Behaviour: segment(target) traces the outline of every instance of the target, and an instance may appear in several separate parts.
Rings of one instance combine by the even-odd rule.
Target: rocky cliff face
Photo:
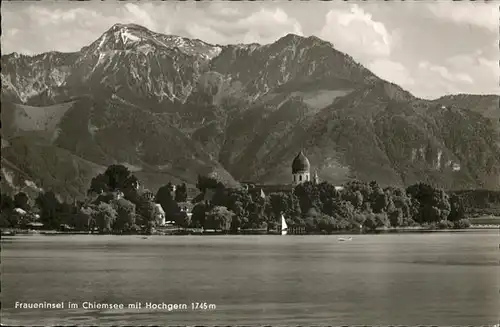
[[[159,180],[177,179],[193,183],[197,174],[215,173],[234,184],[234,179],[276,183],[290,182],[290,163],[297,151],[304,148],[321,179],[340,183],[352,178],[378,181],[383,184],[407,184],[422,180],[448,188],[499,187],[500,166],[498,96],[457,95],[432,101],[418,99],[395,85],[382,80],[328,43],[314,37],[305,38],[290,34],[271,44],[216,46],[201,41],[155,33],[137,25],[117,24],[91,44],[74,53],[53,52],[32,56],[13,54],[2,56],[2,143],[14,140],[43,159],[44,155],[33,149],[40,146],[49,147],[61,155],[95,165],[72,183],[84,186],[98,167],[118,162],[126,164],[139,174],[159,174]],[[23,165],[23,173],[47,187],[51,185],[38,169],[25,163],[26,157],[5,143],[4,151],[13,167]]]

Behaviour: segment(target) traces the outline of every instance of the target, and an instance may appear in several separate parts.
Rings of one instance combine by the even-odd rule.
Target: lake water
[[[142,325],[149,324],[172,325],[243,325],[298,325],[354,325],[358,324],[381,325],[493,325],[500,321],[499,230],[446,233],[368,235],[354,236],[353,241],[339,242],[336,236],[194,236],[176,237],[154,236],[144,240],[138,236],[27,236],[2,239],[2,293],[2,323],[9,325]],[[15,301],[28,303],[72,301],[81,307],[71,309],[14,309]],[[124,303],[124,310],[103,309],[82,309],[84,301],[102,303]],[[143,308],[146,303],[188,304],[188,309],[167,311]],[[142,309],[127,308],[128,303],[142,302]],[[193,302],[206,303],[197,310],[190,308]]]

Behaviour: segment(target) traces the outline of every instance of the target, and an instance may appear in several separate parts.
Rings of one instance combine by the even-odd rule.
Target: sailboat
[[[287,227],[286,221],[283,215],[281,215],[281,235],[287,235],[288,229],[288,225]]]

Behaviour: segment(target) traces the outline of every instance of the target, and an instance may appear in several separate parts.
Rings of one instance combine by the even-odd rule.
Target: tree
[[[2,228],[15,227],[12,224],[11,219],[10,221],[9,216],[2,211],[0,214],[0,227]]]
[[[181,211],[179,206],[175,199],[174,200],[175,194],[173,184],[169,183],[163,186],[158,190],[155,198],[155,202],[160,204],[165,212],[165,217],[166,215],[167,220],[176,220]]]
[[[387,188],[385,193],[389,194],[392,206],[389,206],[387,213],[390,221],[391,225],[395,227],[400,226],[406,226],[410,225],[412,214],[412,205],[411,198],[407,196],[405,190],[397,188]]]
[[[112,191],[116,190],[120,190],[124,188],[131,175],[131,173],[128,168],[122,165],[110,165],[103,174],[107,177],[109,189]]]
[[[12,210],[15,208],[14,201],[10,195],[2,193],[1,195],[0,204],[0,211],[1,223],[2,227],[11,227],[13,226],[12,217]]]
[[[464,218],[465,216],[465,208],[463,199],[459,196],[455,194],[452,194],[450,198],[450,212],[448,218],[448,220],[453,221],[458,221]]]
[[[289,194],[288,197],[289,204],[288,205],[289,208],[285,213],[287,216],[293,219],[301,219],[302,213],[302,212],[299,199],[293,194]]]
[[[311,182],[305,182],[296,186],[294,190],[294,194],[296,195],[299,200],[300,206],[302,212],[307,212],[311,208],[315,208],[319,210],[323,207],[320,198],[320,193],[317,186]]]
[[[243,202],[237,201],[230,207],[232,208],[227,208],[235,213],[233,217],[231,225],[231,230],[232,232],[236,232],[240,229],[246,227],[244,226],[248,226],[249,217],[249,213],[247,209],[248,207]]]
[[[470,227],[471,225],[471,223],[469,219],[464,219],[466,218],[462,219],[461,219],[455,222],[455,226],[454,227],[458,229],[465,229]]]
[[[99,194],[119,190],[124,192],[125,194],[136,191],[136,186],[139,180],[133,175],[132,175],[128,168],[122,165],[110,165],[105,172],[96,176],[91,180],[90,187],[88,192],[91,193],[91,192]]]
[[[346,220],[353,223],[354,219],[355,209],[351,202],[340,200],[342,201],[335,201],[333,204],[333,210],[334,218],[337,220]]]
[[[136,205],[136,211],[142,218],[141,224],[143,225],[147,225],[149,223],[153,223],[154,226],[156,223],[156,213],[157,209],[155,203],[148,200],[149,199],[142,198],[140,202]]]
[[[176,224],[181,227],[184,228],[188,228],[190,227],[192,222],[190,217],[189,216],[186,212],[181,212],[176,218]]]
[[[102,202],[106,203],[110,203],[111,201],[115,199],[113,192],[105,192],[107,193],[102,193],[97,196],[97,198],[92,202],[97,205]]]
[[[61,202],[57,198],[55,193],[51,191],[47,191],[39,194],[35,201],[40,210],[42,223],[47,227],[52,228],[58,228],[62,222],[62,218],[60,214]]]
[[[251,229],[260,228],[267,225],[266,220],[263,212],[264,210],[265,202],[261,201],[254,201],[248,204],[248,218],[245,225],[241,227],[246,228],[253,228]]]
[[[300,218],[302,215],[302,211],[300,203],[300,199],[296,195],[292,193],[287,193],[289,194],[284,194],[284,196],[282,200],[279,201],[285,201],[284,206],[285,209],[282,213],[291,218]],[[306,210],[303,212],[307,212],[310,208]],[[278,214],[280,214],[279,211]]]
[[[253,205],[253,200],[249,193],[245,190],[241,189],[226,189],[224,190],[219,188],[216,192],[213,199],[213,204],[226,207],[230,211],[235,213],[231,223],[231,231],[234,232],[241,228],[246,228],[248,224],[250,213],[252,203]],[[257,208],[252,207],[253,210]]]
[[[346,184],[343,191],[341,195],[343,200],[351,202],[357,209],[361,209],[363,204],[366,202],[371,202],[372,194],[376,191],[380,189],[380,187],[374,180],[368,184],[360,181],[354,180],[356,181],[351,181]]]
[[[141,191],[139,189],[139,181],[134,175],[130,175],[125,182],[125,184],[122,190],[121,190],[123,193],[125,198],[135,204],[138,200],[141,195]]]
[[[187,200],[187,187],[185,183],[182,183],[176,187],[175,194],[175,201],[178,202],[186,202]]]
[[[227,231],[231,228],[231,221],[234,213],[230,211],[225,207],[221,206],[216,206],[210,210],[206,215],[206,219],[205,224],[207,229],[213,229]]]
[[[333,232],[336,228],[337,227],[337,223],[335,219],[334,218],[329,216],[322,213],[317,216],[316,220],[319,231],[324,232],[329,234]]]
[[[79,212],[73,203],[69,203],[62,201],[59,205],[57,209],[57,214],[60,218],[60,221],[62,224],[73,225],[75,217],[75,215]]]
[[[30,211],[31,209],[30,200],[27,194],[23,192],[18,192],[14,197],[14,203],[15,207],[20,208],[26,211]]]
[[[386,213],[370,213],[365,215],[366,218],[363,225],[370,230],[375,230],[375,229],[388,226],[389,222],[388,218]]]
[[[100,232],[107,233],[112,232],[112,227],[117,217],[117,213],[115,209],[109,204],[101,202],[96,208],[94,212],[94,218],[98,227]]]
[[[67,224],[71,226],[77,231],[88,231],[89,229],[89,225],[90,221],[89,217],[82,212],[83,211],[79,211],[79,212],[71,216],[71,220]]]
[[[75,226],[78,230],[81,226],[82,230],[86,228],[88,229],[86,230],[93,230],[93,228],[97,226],[96,219],[96,206],[92,205],[87,205],[89,206],[83,206],[79,211],[79,215],[78,217],[82,220]]]
[[[107,176],[103,174],[98,174],[96,177],[92,178],[90,185],[89,191],[88,193],[94,192],[92,193],[100,194],[104,192],[108,192],[109,190],[109,181],[108,176]]]
[[[277,192],[279,193],[271,193],[269,196],[269,201],[272,213],[275,217],[279,217],[281,214],[290,210],[289,203],[290,205],[290,200],[288,195],[282,192]]]
[[[282,214],[291,222],[290,226],[304,226],[304,222],[302,218],[302,212],[300,204],[300,200],[294,193],[288,193],[278,192],[276,193],[271,193],[265,205],[266,206],[265,210],[267,218],[267,225],[268,231],[275,228],[276,224],[280,223],[280,218]]]
[[[9,195],[4,193],[1,193],[0,204],[0,208],[2,211],[8,209],[14,209],[15,207],[13,198]]]
[[[372,194],[371,199],[371,209],[372,207],[374,213],[378,213],[387,212],[388,207],[391,202],[389,197],[387,193],[384,192],[381,188],[377,188]]]
[[[342,195],[342,199],[351,203],[355,208],[360,209],[361,209],[364,202],[364,198],[362,194],[359,190],[355,190],[353,191],[348,189],[344,191]]]
[[[199,228],[201,228],[205,226],[206,216],[207,205],[203,203],[197,203],[199,204],[195,205],[192,211],[192,218],[191,216],[193,228],[194,227]]]
[[[159,188],[156,194],[155,198],[155,202],[161,204],[165,201],[174,201],[175,191],[174,193],[174,188],[173,184],[169,182],[169,183]]]
[[[125,191],[130,189],[134,190],[138,190],[139,184],[140,181],[139,181],[137,177],[133,175],[129,175],[129,177],[125,180],[123,190]]]
[[[451,206],[449,200],[449,196],[441,189],[437,189],[425,183],[420,183],[409,186],[406,193],[416,200],[415,205],[417,205],[414,220],[420,223],[433,222],[437,222],[447,219],[450,212]]]
[[[338,199],[340,198],[340,194],[335,188],[335,186],[327,182],[323,182],[316,186],[318,187],[317,188],[319,193],[319,197],[321,202],[324,206],[327,201],[331,199]],[[322,210],[323,212],[323,207]]]
[[[316,221],[316,217],[310,216],[306,216],[304,220],[304,226],[306,230],[308,233],[317,231],[318,229],[317,223]]]
[[[395,209],[397,210],[392,211],[388,214],[388,218],[391,226],[395,227],[402,226],[404,225],[405,221],[403,213],[403,210],[399,208]]]
[[[113,230],[120,232],[124,232],[128,231],[135,225],[136,215],[135,213],[136,207],[133,203],[123,198],[119,199],[113,200],[111,204],[114,209],[116,210],[117,214],[117,218],[113,226]]]
[[[207,188],[214,189],[222,188],[223,190],[224,186],[223,183],[217,180],[216,178],[203,176],[198,174],[198,178],[196,186],[200,191],[200,192],[204,193]]]

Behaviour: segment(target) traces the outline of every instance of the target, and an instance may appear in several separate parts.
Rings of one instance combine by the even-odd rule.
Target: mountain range
[[[160,34],[134,24],[116,24],[91,44],[74,53],[50,52],[32,56],[14,53],[1,56],[2,102],[2,190],[13,193],[22,190],[52,189],[66,199],[85,195],[91,178],[111,164],[124,164],[143,181],[145,187],[153,190],[170,181],[195,185],[198,174],[215,176],[230,186],[242,181],[277,184],[291,182],[291,160],[303,149],[321,179],[339,184],[352,179],[377,180],[380,184],[403,186],[422,181],[448,189],[485,188],[500,189],[500,122],[499,95],[452,95],[433,100],[420,99],[394,84],[380,78],[329,43],[316,37],[305,37],[289,34],[270,44],[211,45],[200,40]]]

